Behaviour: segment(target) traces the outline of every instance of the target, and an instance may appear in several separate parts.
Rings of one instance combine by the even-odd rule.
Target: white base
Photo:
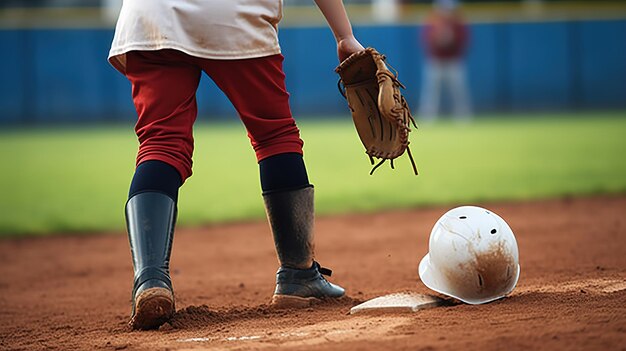
[[[367,301],[350,309],[350,314],[361,313],[365,313],[404,312],[414,312],[423,309],[439,306],[443,304],[444,300],[434,296],[408,292],[404,293],[397,293],[381,296]]]

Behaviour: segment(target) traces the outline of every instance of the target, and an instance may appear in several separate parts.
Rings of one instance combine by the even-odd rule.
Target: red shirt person
[[[424,78],[419,108],[419,118],[424,121],[433,121],[439,116],[440,95],[447,89],[451,95],[453,114],[457,119],[467,121],[471,114],[469,94],[466,83],[463,61],[469,41],[469,29],[454,0],[435,0],[433,10],[426,19],[420,39],[426,57],[424,71]]]
[[[437,7],[428,17],[422,33],[422,39],[425,45],[425,48],[429,56],[439,60],[459,59],[464,56],[469,38],[467,26],[460,12],[455,8],[442,5]]]

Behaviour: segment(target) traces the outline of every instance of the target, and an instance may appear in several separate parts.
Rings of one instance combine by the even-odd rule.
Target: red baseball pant
[[[196,93],[202,72],[206,73],[227,96],[237,111],[246,128],[258,161],[277,154],[293,152],[302,154],[303,142],[290,110],[282,66],[283,58],[281,54],[259,58],[235,60],[215,60],[194,57],[176,50],[160,50],[156,51],[134,51],[127,53],[126,76],[132,84],[132,95],[138,116],[135,130],[140,144],[136,164],[151,160],[158,160],[169,164],[177,169],[183,181],[192,175],[192,158],[194,143],[192,131],[197,115]]]

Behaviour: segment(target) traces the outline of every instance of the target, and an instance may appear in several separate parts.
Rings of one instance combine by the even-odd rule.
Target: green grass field
[[[421,174],[414,177],[406,154],[397,160],[395,171],[383,165],[373,176],[369,176],[370,164],[347,116],[344,120],[315,121],[307,119],[299,123],[305,143],[305,156],[311,181],[316,186],[317,214],[370,211],[438,204],[456,205],[499,200],[522,200],[563,196],[626,192],[626,120],[617,114],[545,115],[528,118],[483,118],[467,126],[445,123],[423,126],[411,136],[411,147]],[[128,126],[54,129],[17,129],[0,132],[0,154],[4,166],[0,176],[0,236],[12,236],[66,232],[121,231],[124,227],[123,209],[134,166],[134,157],[137,146],[132,127]],[[255,158],[243,128],[239,123],[226,124],[198,124],[195,133],[194,175],[180,191],[179,222],[182,226],[229,221],[264,218]]]

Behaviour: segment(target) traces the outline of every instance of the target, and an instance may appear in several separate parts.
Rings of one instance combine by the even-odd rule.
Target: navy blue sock
[[[176,169],[172,166],[162,161],[151,160],[142,163],[137,167],[133,178],[131,184],[129,192],[129,199],[139,193],[150,191],[155,192],[160,192],[166,194],[176,202],[178,195],[178,191],[182,183],[181,177]]]
[[[264,193],[274,191],[287,190],[303,188],[310,185],[302,155],[297,153],[283,153],[266,158],[259,162],[260,178],[261,186]]]

